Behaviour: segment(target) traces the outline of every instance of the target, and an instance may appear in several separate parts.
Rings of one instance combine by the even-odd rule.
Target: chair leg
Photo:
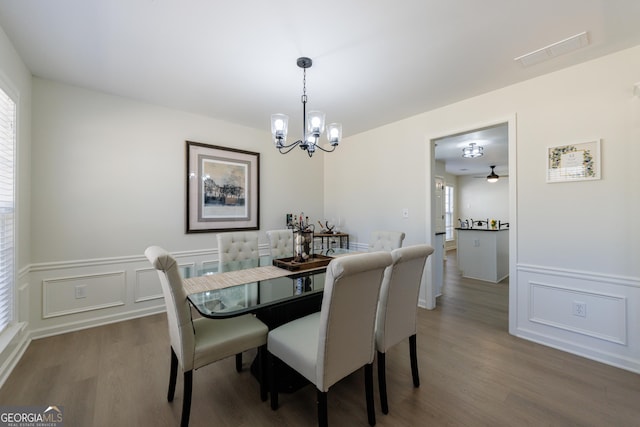
[[[381,407],[383,413],[388,415],[388,405],[386,383],[386,354],[378,351],[377,353],[378,373],[379,391],[380,395]]]
[[[317,399],[318,421],[318,427],[328,427],[327,399],[327,392],[323,392],[317,389]]]
[[[260,397],[263,402],[267,400],[267,379],[266,375],[267,367],[266,354],[267,352],[266,345],[263,345],[258,348],[258,379],[260,383]]]
[[[417,357],[416,334],[409,337],[410,351],[411,367],[413,379],[414,387],[419,387],[420,385],[418,368]]]
[[[278,409],[278,391],[276,382],[277,374],[277,367],[278,361],[276,357],[267,351],[268,358],[269,362],[269,380],[271,404],[271,409],[275,411]]]
[[[178,360],[174,350],[171,347],[170,378],[168,391],[167,398],[168,402],[172,402],[174,398],[176,384],[177,376],[178,364]]]
[[[189,423],[190,413],[190,409],[192,393],[192,389],[193,371],[191,370],[184,373],[184,378],[183,403],[181,423],[181,427],[188,427]]]
[[[235,357],[236,370],[238,373],[242,371],[242,353],[238,353]]]
[[[374,426],[376,424],[375,413],[374,401],[373,390],[373,363],[365,365],[365,387],[366,401],[368,420],[370,426]]]

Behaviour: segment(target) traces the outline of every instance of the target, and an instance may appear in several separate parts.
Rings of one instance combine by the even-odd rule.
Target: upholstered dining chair
[[[318,426],[328,426],[327,409],[327,393],[330,387],[359,368],[365,366],[365,391],[369,425],[375,425],[375,414],[373,398],[373,364],[375,349],[374,329],[378,296],[385,268],[392,263],[391,253],[382,252],[355,254],[334,259],[327,265],[321,311],[289,322],[270,331],[268,337],[268,344],[271,406],[274,411],[278,408],[278,392],[275,380],[278,376],[277,367],[282,361],[294,369],[316,386],[318,403]]]
[[[237,270],[259,266],[258,232],[248,231],[246,232],[229,232],[217,234],[218,251],[219,261],[218,272],[224,272],[230,270]],[[242,353],[236,354],[236,369],[239,373],[242,368]]]
[[[380,251],[390,251],[402,247],[402,244],[405,237],[405,233],[396,231],[374,231],[370,233],[369,248],[369,252]]]
[[[293,231],[290,229],[282,229],[278,230],[269,230],[266,232],[269,243],[271,257],[274,258],[292,257],[294,244],[293,235]]]
[[[379,387],[382,412],[388,414],[388,406],[386,384],[386,353],[389,349],[403,340],[409,338],[411,368],[414,386],[419,388],[419,376],[417,360],[416,335],[417,328],[416,324],[417,308],[420,286],[427,258],[434,252],[434,248],[425,244],[395,249],[390,252],[394,263],[386,268],[380,294],[377,311],[375,336],[376,342]]]
[[[225,267],[230,264],[234,264],[248,266],[259,259],[258,236],[258,232],[249,231],[245,232],[229,232],[217,234],[217,238],[219,257],[219,272],[225,271]]]
[[[145,255],[158,272],[166,305],[171,351],[170,379],[167,399],[171,402],[174,397],[178,367],[182,368],[184,380],[183,403],[181,421],[181,426],[188,426],[190,414],[193,374],[194,370],[217,361],[253,348],[258,348],[259,373],[261,387],[260,392],[263,402],[268,398],[265,378],[267,326],[250,314],[231,318],[218,320],[203,318],[192,319],[190,308],[176,261],[168,252],[157,246],[150,246],[145,251]]]

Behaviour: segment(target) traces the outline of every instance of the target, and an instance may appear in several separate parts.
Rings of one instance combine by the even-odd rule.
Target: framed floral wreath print
[[[186,141],[187,172],[186,202],[186,233],[250,230],[259,230],[259,153],[189,141]]]
[[[570,182],[601,179],[600,144],[600,139],[594,141],[560,146],[549,147],[547,153],[547,183]]]

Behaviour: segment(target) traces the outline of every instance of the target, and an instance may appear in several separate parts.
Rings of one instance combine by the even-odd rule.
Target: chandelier
[[[467,147],[463,147],[462,152],[463,152],[462,157],[467,158],[472,158],[479,157],[483,155],[483,147],[479,146],[474,143],[469,143],[471,144]]]
[[[312,60],[307,57],[301,57],[297,59],[297,66],[303,69],[303,93],[301,97],[301,101],[303,106],[303,138],[287,145],[286,142],[288,127],[288,116],[283,114],[272,114],[271,119],[271,129],[274,140],[274,144],[281,154],[287,154],[297,145],[311,157],[317,149],[327,152],[333,152],[339,143],[342,135],[342,125],[338,123],[332,123],[327,126],[326,133],[331,149],[324,149],[319,143],[320,137],[325,130],[325,113],[318,111],[312,111],[306,112],[307,97],[306,92],[306,69],[312,67]]]

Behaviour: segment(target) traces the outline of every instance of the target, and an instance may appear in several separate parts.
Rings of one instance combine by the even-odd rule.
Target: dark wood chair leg
[[[277,365],[279,360],[269,352],[267,351],[268,358],[269,362],[269,381],[271,404],[271,409],[275,411],[278,409],[278,391],[276,382],[277,374]]]
[[[368,420],[370,426],[374,426],[376,424],[375,413],[374,401],[373,390],[373,364],[365,364],[365,387],[366,401]]]
[[[418,366],[417,359],[417,353],[416,336],[415,334],[409,337],[410,351],[411,368],[413,379],[414,387],[418,387],[420,386]]]
[[[183,403],[181,423],[181,427],[188,427],[189,423],[190,413],[190,409],[192,393],[192,389],[193,371],[191,370],[184,373],[184,378]]]
[[[386,378],[386,354],[378,351],[377,354],[377,362],[379,389],[381,405],[382,412],[385,414],[388,414],[388,403],[387,399]]]
[[[237,372],[241,372],[242,370],[242,353],[238,353],[235,357],[236,370]]]
[[[260,397],[263,402],[267,400],[267,380],[266,373],[267,369],[266,352],[267,352],[266,345],[258,347],[258,379],[260,383]]]
[[[318,421],[318,427],[328,427],[327,399],[327,393],[317,390],[317,399]]]
[[[176,383],[177,379],[178,361],[177,357],[172,347],[171,348],[171,352],[170,373],[170,378],[167,399],[170,403],[174,399]]]

